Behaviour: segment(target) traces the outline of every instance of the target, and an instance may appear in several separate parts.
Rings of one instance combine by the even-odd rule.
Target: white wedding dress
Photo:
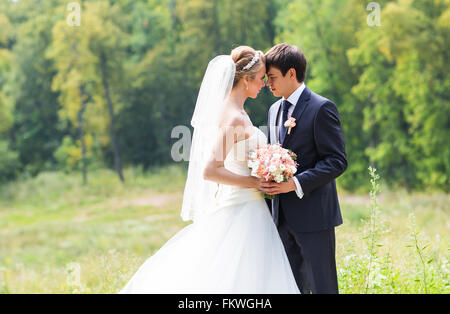
[[[299,293],[286,253],[262,193],[255,189],[224,185],[219,185],[215,204],[210,204],[211,208],[205,216],[184,228],[173,237],[158,251],[143,264],[120,293],[203,293],[207,294],[230,293],[266,294],[289,293]],[[225,168],[234,173],[246,176],[250,175],[250,170],[240,154],[247,154],[249,150],[267,142],[266,135],[259,129],[253,126],[255,130],[249,138],[235,143],[224,161]]]

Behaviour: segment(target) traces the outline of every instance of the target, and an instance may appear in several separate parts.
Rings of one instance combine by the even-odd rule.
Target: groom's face
[[[283,76],[281,71],[278,69],[272,66],[267,72],[267,86],[269,86],[271,91],[275,97],[280,97],[285,96],[286,90],[288,85],[289,87],[289,79],[287,75]]]

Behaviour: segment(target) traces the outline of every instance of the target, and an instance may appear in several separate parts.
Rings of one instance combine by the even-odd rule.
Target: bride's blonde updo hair
[[[234,77],[233,87],[235,87],[244,76],[247,75],[252,79],[254,79],[257,73],[265,64],[265,59],[264,55],[261,51],[257,51],[252,48],[248,46],[239,46],[231,51],[231,56],[236,66],[235,79]],[[259,54],[259,60],[252,66],[248,69],[244,69],[253,59],[258,52]]]

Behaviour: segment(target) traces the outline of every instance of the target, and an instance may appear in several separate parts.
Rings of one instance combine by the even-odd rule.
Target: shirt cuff
[[[302,199],[304,195],[304,193],[299,182],[298,181],[296,177],[293,177],[293,180],[297,188],[295,191],[297,195],[300,199]]]

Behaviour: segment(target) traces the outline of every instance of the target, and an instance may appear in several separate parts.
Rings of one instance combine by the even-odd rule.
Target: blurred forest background
[[[450,184],[450,85],[448,56],[450,48],[450,0],[380,0],[380,26],[372,25],[374,10],[367,10],[368,0],[241,0],[145,0],[80,1],[80,27],[70,15],[76,10],[63,0],[0,0],[0,183],[35,176],[41,172],[54,171],[84,173],[84,181],[88,180],[90,171],[105,168],[114,169],[121,180],[126,180],[122,168],[130,166],[145,169],[174,163],[170,154],[172,144],[171,131],[177,125],[189,126],[202,76],[210,59],[219,54],[229,54],[234,47],[245,44],[265,52],[276,43],[285,42],[297,45],[304,51],[309,63],[306,83],[312,90],[333,100],[339,108],[345,136],[349,168],[339,180],[340,187],[351,192],[367,186],[367,166],[372,165],[378,168],[383,179],[392,187],[401,187],[410,190],[436,190],[448,192]],[[247,101],[246,108],[255,125],[266,125],[268,108],[275,99],[266,87],[256,100]]]
[[[336,230],[336,253],[340,292],[348,293],[449,293],[450,159],[450,66],[448,59],[450,48],[450,0],[382,0],[374,2],[358,0],[123,0],[81,1],[44,0],[0,0],[0,293],[114,293],[120,290],[143,262],[186,225],[179,217],[186,175],[187,162],[175,162],[171,156],[172,145],[180,139],[170,138],[173,127],[181,125],[189,127],[200,83],[209,61],[218,54],[228,54],[238,45],[248,45],[265,52],[280,41],[295,44],[303,50],[309,62],[306,83],[314,91],[334,101],[338,106],[345,136],[349,167],[338,180],[339,197],[345,223]],[[245,107],[256,126],[266,126],[268,108],[276,100],[265,87],[256,100],[249,100]],[[377,168],[377,174],[367,172],[369,165]]]

